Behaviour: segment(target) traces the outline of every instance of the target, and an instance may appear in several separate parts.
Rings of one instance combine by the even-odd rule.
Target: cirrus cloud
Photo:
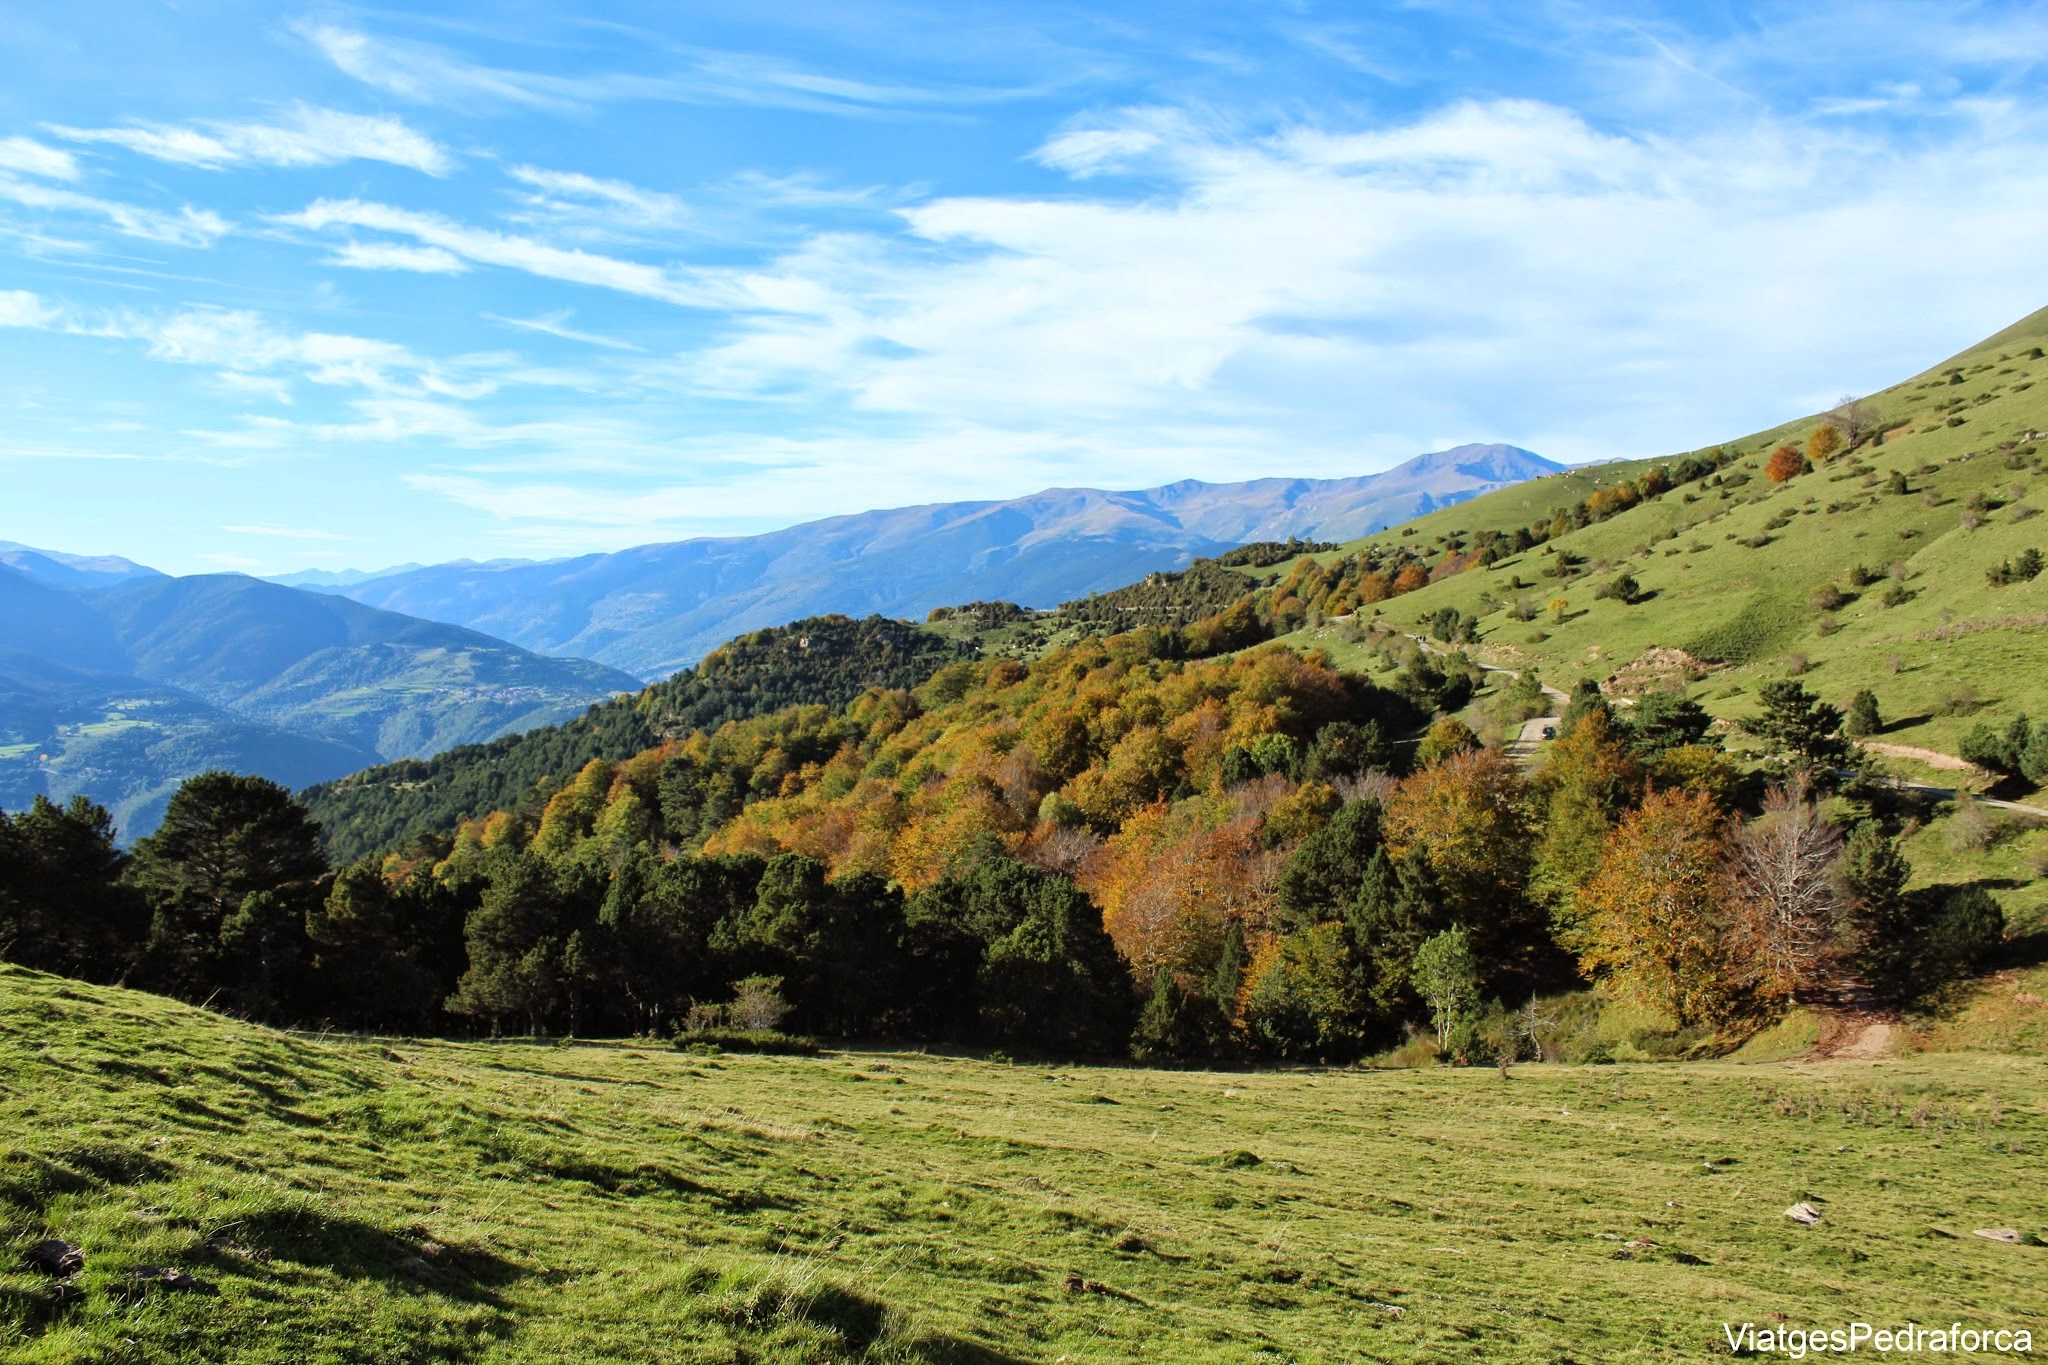
[[[452,154],[394,117],[362,115],[298,105],[275,121],[205,121],[192,124],[136,123],[121,127],[91,128],[49,125],[50,133],[76,143],[114,145],[152,159],[214,170],[248,165],[295,168],[330,166],[349,160],[381,161],[440,177],[454,168]]]

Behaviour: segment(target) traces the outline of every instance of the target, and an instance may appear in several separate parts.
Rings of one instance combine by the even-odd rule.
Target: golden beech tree
[[[1830,422],[1817,427],[1809,436],[1806,450],[1807,458],[1817,465],[1824,464],[1841,450],[1843,442],[1841,429]]]
[[[1554,923],[1567,932],[1580,921],[1576,903],[1577,892],[1598,866],[1602,842],[1618,816],[1638,801],[1645,781],[1641,766],[1612,735],[1609,711],[1590,709],[1549,748],[1549,756],[1533,782],[1545,815],[1534,853],[1532,892],[1549,906]]]
[[[1498,750],[1463,751],[1403,780],[1386,801],[1385,832],[1391,854],[1397,858],[1418,844],[1425,852],[1447,896],[1454,918],[1466,923],[1496,918],[1501,908],[1518,901],[1527,876],[1530,836],[1525,787],[1511,760]]]
[[[1684,1025],[1718,1022],[1731,1014],[1733,998],[1721,934],[1722,863],[1725,845],[1723,814],[1707,794],[1662,791],[1650,793],[1641,807],[1622,818],[1604,842],[1597,868],[1578,896],[1580,924],[1574,936],[1582,970],[1622,994],[1663,1009]]]

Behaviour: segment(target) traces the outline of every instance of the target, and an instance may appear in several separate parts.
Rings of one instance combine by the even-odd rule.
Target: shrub
[[[798,1055],[814,1055],[821,1049],[818,1040],[808,1036],[787,1034],[771,1029],[752,1030],[727,1028],[713,1028],[693,1032],[687,1030],[677,1035],[675,1045],[678,1049],[704,1055],[715,1055],[720,1052]]]
[[[1985,964],[2003,942],[2005,926],[2003,911],[1996,899],[1979,886],[1953,888],[1940,897],[1928,926],[1925,948],[1926,961],[1945,979],[1959,979]]]
[[[1783,665],[1787,676],[1795,677],[1800,676],[1810,671],[1811,663],[1807,655],[1803,653],[1795,653],[1784,656]]]
[[[1895,608],[1913,599],[1914,592],[1898,583],[1892,583],[1880,597],[1880,604],[1886,608]]]
[[[1595,592],[1596,599],[1612,598],[1626,604],[1633,604],[1641,598],[1642,594],[1639,584],[1629,572],[1623,572],[1609,582],[1598,587]]]
[[[2048,781],[2048,724],[2035,725],[2024,714],[2014,717],[2001,732],[1981,722],[1963,736],[1959,746],[1959,753],[1968,762],[2006,776],[2022,776],[2037,782]]]
[[[1838,618],[1830,613],[1819,616],[1815,627],[1816,633],[1824,637],[1832,636],[1840,630],[1841,624]]]
[[[1946,840],[1954,852],[1980,854],[1991,850],[2009,831],[2009,826],[2000,818],[1974,800],[1959,797],[1946,829]]]
[[[1986,570],[1986,579],[1991,586],[2002,587],[2031,581],[2041,573],[2044,565],[2042,552],[2036,548],[2029,548],[2014,559],[2008,559]]]
[[[1880,733],[1882,725],[1877,698],[1872,690],[1864,689],[1854,694],[1847,711],[1843,733],[1852,738],[1861,738]]]
[[[1827,583],[1814,588],[1809,595],[1809,602],[1816,610],[1828,612],[1837,610],[1852,600],[1832,583]]]
[[[1956,683],[1944,688],[1937,706],[1938,714],[1945,716],[1962,716],[1974,713],[1980,703],[1975,687],[1968,683]]]

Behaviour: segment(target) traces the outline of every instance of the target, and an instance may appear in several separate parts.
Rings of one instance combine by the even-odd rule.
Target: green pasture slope
[[[286,1035],[140,994],[0,967],[0,1355],[11,1361],[1357,1361],[1668,1361],[1714,1355],[1724,1322],[1971,1321],[2048,1333],[2048,1247],[1979,1239],[1979,1227],[2048,1236],[2039,1176],[2048,1146],[2048,1062],[2029,1054],[1958,1053],[1859,1063],[1562,1067],[1381,1072],[1181,1073],[856,1052],[807,1057],[701,1057],[649,1044],[448,1043]],[[66,1288],[21,1261],[48,1236],[81,1247],[86,1266]],[[1783,1215],[1802,1199],[1824,1213],[1811,1229]],[[165,1267],[192,1277],[184,1291],[160,1283]]]
[[[1689,690],[1711,711],[1734,718],[1751,712],[1757,682],[1793,673],[1838,705],[1862,688],[1875,690],[1890,728],[1878,740],[1953,754],[1962,732],[1981,719],[2048,711],[2048,575],[2002,588],[1987,583],[1986,570],[2030,548],[2048,550],[2048,396],[2048,309],[1868,400],[1880,412],[1886,439],[1777,486],[1763,476],[1764,457],[1781,439],[1803,441],[1819,419],[1799,420],[1728,443],[1747,453],[1726,475],[1748,475],[1738,487],[1687,485],[1489,568],[1458,575],[1383,605],[1386,622],[1411,631],[1446,605],[1480,617],[1481,655],[1491,662],[1534,665],[1560,687],[1587,675],[1603,679],[1654,647],[1685,650],[1723,663]],[[1545,478],[1446,509],[1372,539],[1427,547],[1440,534],[1516,527],[1654,462],[1640,461]],[[1355,661],[1336,626],[1322,625],[1287,638]],[[1634,604],[1595,598],[1595,588],[1626,570],[1645,594]],[[1546,575],[1559,551],[1585,560],[1568,581]],[[1830,609],[1817,604],[1815,592],[1830,586],[1850,599]],[[1558,597],[1568,602],[1565,620],[1555,623],[1547,606]],[[1538,609],[1534,622],[1514,619],[1519,599]],[[1858,565],[1879,576],[1861,588],[1850,581]],[[1904,476],[1909,492],[1888,492],[1894,471]],[[1895,574],[1904,600],[1884,605]]]

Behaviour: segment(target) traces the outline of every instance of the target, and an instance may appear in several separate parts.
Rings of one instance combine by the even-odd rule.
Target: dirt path
[[[1914,759],[1940,770],[1970,772],[1980,771],[1975,766],[1956,756],[1921,747],[1864,741],[1862,747],[1874,753],[1890,756]]]
[[[1519,763],[1525,763],[1533,758],[1541,745],[1550,737],[1543,732],[1547,729],[1554,729],[1561,717],[1553,715],[1534,718],[1525,722],[1516,738],[1506,746],[1505,752],[1513,760]]]
[[[1886,1055],[1892,1040],[1893,1026],[1886,1022],[1872,1022],[1867,1024],[1847,1043],[1835,1049],[1832,1054],[1832,1060],[1878,1060]]]

